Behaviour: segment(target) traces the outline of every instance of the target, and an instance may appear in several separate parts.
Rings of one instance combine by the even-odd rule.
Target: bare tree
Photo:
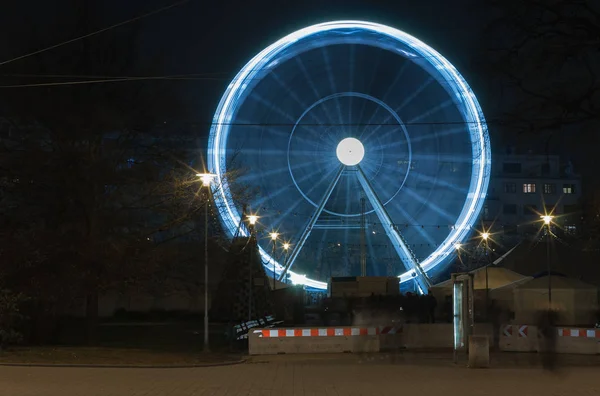
[[[499,118],[501,122],[521,133],[542,132],[550,133],[565,127],[600,121],[600,3],[583,0],[504,0],[488,2],[494,7],[487,12],[495,17],[482,35],[484,48],[478,64],[488,71],[491,78],[497,83],[493,92],[501,92],[496,101],[501,101]]]

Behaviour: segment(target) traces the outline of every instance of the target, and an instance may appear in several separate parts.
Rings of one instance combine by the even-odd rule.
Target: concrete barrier
[[[558,334],[556,346],[556,352],[561,353],[584,354],[600,354],[600,329],[563,328],[558,328],[557,330]]]
[[[556,328],[557,334],[555,352],[559,353],[580,354],[600,354],[600,329],[564,328],[560,327]],[[524,325],[501,325],[500,342],[500,348],[503,351],[518,352],[543,352],[543,339],[536,326]]]
[[[430,324],[406,324],[395,327],[395,331],[387,333],[381,327],[380,336],[380,340],[381,349],[385,350],[401,348],[406,349],[449,349],[453,348],[453,325],[449,323],[434,323]],[[488,343],[492,344],[493,328],[491,324],[476,324],[474,328],[473,335],[488,336]]]
[[[539,352],[539,340],[537,326],[521,325],[501,325],[499,345],[501,351],[518,352]]]
[[[350,352],[354,353],[373,352],[379,352],[380,348],[379,335],[379,329],[375,327],[369,328],[347,327],[325,327],[321,328],[294,328],[272,329],[254,329],[249,332],[249,355],[320,353],[339,353]]]
[[[468,352],[469,364],[469,368],[488,368],[490,364],[490,354],[489,356],[490,338],[485,335],[475,335],[469,337],[469,348]]]

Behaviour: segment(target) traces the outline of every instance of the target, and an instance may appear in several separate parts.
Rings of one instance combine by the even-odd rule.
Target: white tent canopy
[[[487,271],[488,285],[490,290],[506,287],[513,287],[531,281],[532,277],[522,275],[516,272],[500,267],[490,266]],[[484,267],[471,271],[474,276],[474,289],[477,290],[486,289],[486,271]],[[452,288],[452,281],[451,279],[433,286],[433,288]]]

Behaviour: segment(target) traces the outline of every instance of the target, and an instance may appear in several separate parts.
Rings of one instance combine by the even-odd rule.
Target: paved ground
[[[550,374],[533,365],[536,358],[527,357],[498,362],[494,368],[483,370],[468,370],[463,365],[455,366],[446,359],[433,357],[425,358],[414,355],[405,355],[393,361],[388,356],[364,357],[341,355],[337,356],[309,356],[303,357],[279,356],[256,359],[242,365],[191,369],[131,369],[0,367],[0,394],[10,396],[74,396],[78,395],[95,396],[225,395],[229,396],[246,395],[388,395],[451,396],[455,395],[502,396],[508,395],[531,396],[545,395],[592,396],[600,395],[600,368],[593,364],[575,364],[564,368],[558,374]]]

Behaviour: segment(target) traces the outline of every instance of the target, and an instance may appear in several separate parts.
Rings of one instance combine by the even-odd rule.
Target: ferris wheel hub
[[[365,152],[363,144],[358,139],[354,138],[345,138],[338,143],[336,150],[336,154],[339,161],[343,164],[347,166],[354,166],[359,164],[362,160],[364,156]]]

